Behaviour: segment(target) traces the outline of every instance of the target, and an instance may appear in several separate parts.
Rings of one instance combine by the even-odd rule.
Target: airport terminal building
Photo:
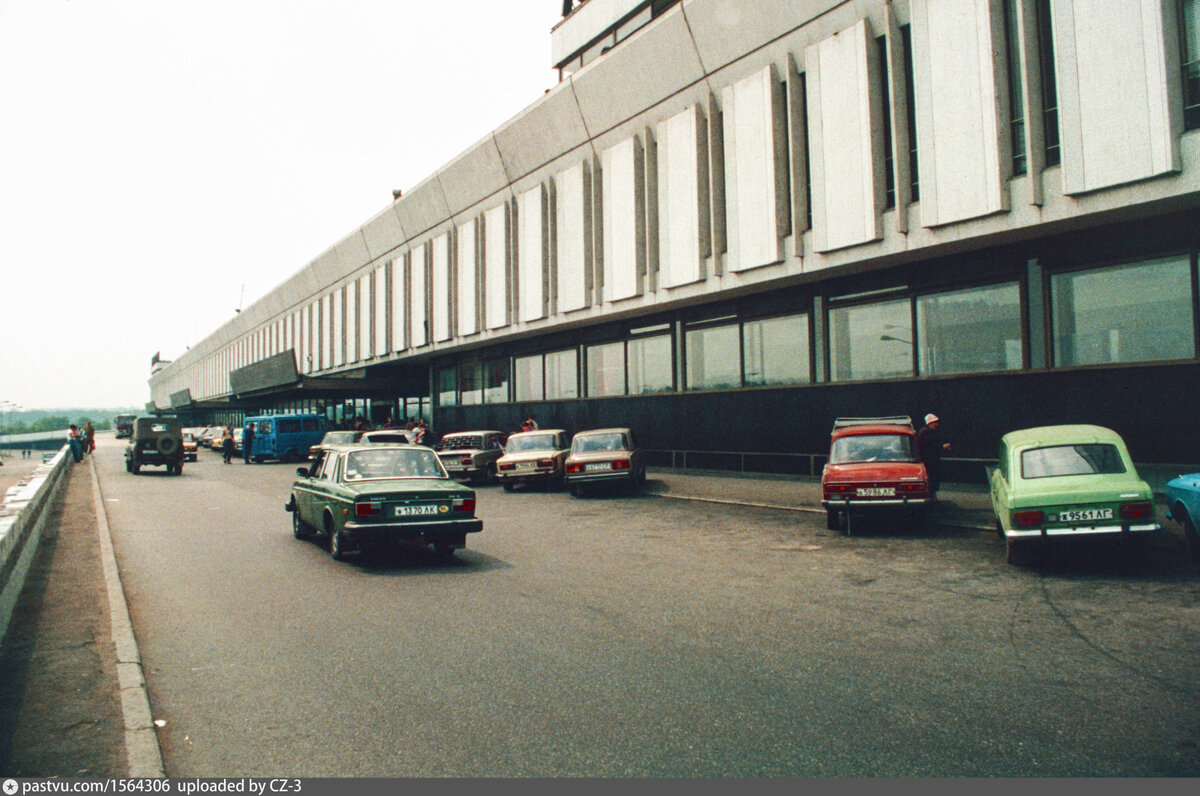
[[[1200,251],[1200,0],[586,0],[575,4],[550,33],[560,84],[310,262],[276,289],[150,376],[151,412],[181,414],[191,422],[236,421],[249,414],[316,409],[334,420],[426,417],[436,431],[513,428],[532,412],[542,427],[631,426],[661,465],[818,473],[834,417],[937,413],[954,448],[947,475],[978,481],[1003,432],[1032,425],[1094,422],[1122,433],[1138,463],[1181,467],[1200,459],[1200,321],[1196,254]]]

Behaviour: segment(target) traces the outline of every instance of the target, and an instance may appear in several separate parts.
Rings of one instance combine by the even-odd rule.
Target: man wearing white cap
[[[940,427],[940,420],[937,415],[930,413],[924,417],[925,424],[918,432],[918,445],[920,456],[926,467],[929,478],[930,491],[936,493],[940,485],[941,479],[941,459],[943,451],[950,451],[950,443],[943,442]]]

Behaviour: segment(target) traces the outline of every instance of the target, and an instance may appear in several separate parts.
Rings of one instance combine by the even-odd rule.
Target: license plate
[[[606,463],[592,463],[585,466],[585,471],[600,471],[611,470],[611,463],[604,462]]]
[[[399,506],[395,507],[394,516],[418,516],[433,515],[437,514],[437,507],[434,505],[417,505],[415,506]]]
[[[1059,517],[1059,521],[1064,522],[1075,522],[1095,520],[1105,520],[1112,519],[1114,515],[1112,509],[1093,509],[1089,510],[1073,510],[1060,512]]]
[[[533,462],[525,462],[516,464],[516,469],[521,470],[531,470],[536,469],[537,465]]]
[[[894,496],[896,491],[894,487],[875,487],[871,488],[859,488],[856,495],[863,497],[889,497]]]

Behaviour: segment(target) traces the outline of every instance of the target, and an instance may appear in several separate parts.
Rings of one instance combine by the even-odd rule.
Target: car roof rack
[[[865,425],[898,425],[907,427],[913,430],[913,424],[910,416],[903,416],[867,417],[852,417],[836,418],[832,429],[836,430],[840,428]]]

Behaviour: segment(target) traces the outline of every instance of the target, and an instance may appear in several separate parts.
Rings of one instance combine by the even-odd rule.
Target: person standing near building
[[[251,452],[255,435],[255,422],[247,423],[243,431],[243,452],[244,464],[250,464],[252,459]]]
[[[225,464],[230,464],[234,456],[235,448],[234,443],[233,432],[231,424],[226,424],[223,435],[222,442],[222,446],[223,460]]]
[[[944,441],[940,427],[940,419],[936,414],[930,413],[924,417],[925,424],[918,432],[917,437],[919,452],[928,474],[930,491],[935,495],[941,484],[941,460],[943,452],[948,452],[951,447],[949,443]]]

